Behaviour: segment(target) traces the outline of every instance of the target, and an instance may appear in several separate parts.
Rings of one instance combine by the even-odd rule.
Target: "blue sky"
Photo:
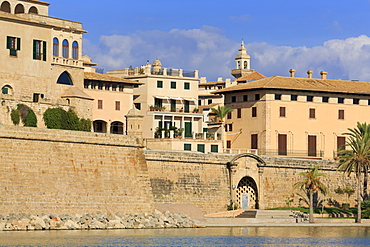
[[[289,68],[295,68],[298,76],[306,77],[306,71],[310,69],[314,70],[314,77],[319,77],[319,71],[326,70],[330,79],[356,79],[370,81],[370,10],[370,0],[335,1],[331,0],[302,0],[298,1],[286,0],[175,0],[137,0],[133,1],[119,0],[102,1],[98,0],[83,1],[69,0],[48,0],[51,4],[49,10],[50,16],[81,22],[88,33],[84,35],[84,51],[105,70],[122,69],[131,66],[140,66],[148,60],[151,62],[156,59],[160,59],[164,67],[173,68],[182,68],[186,70],[199,70],[200,76],[206,76],[208,80],[215,80],[219,77],[231,78],[230,71],[234,66],[234,59],[243,37],[252,60],[251,67],[267,76],[279,75],[288,76]]]

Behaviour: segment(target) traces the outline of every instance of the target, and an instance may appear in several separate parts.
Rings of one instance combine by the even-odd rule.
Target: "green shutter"
[[[43,61],[46,61],[47,51],[47,45],[46,41],[44,41],[42,42],[43,48]]]
[[[37,41],[35,40],[33,40],[33,58],[34,60],[37,59]]]
[[[218,153],[218,145],[211,145],[211,152]]]
[[[191,144],[184,144],[184,150],[187,151],[191,151]]]
[[[19,38],[17,38],[17,48],[16,48],[18,51],[21,50],[21,39]]]
[[[7,49],[11,49],[11,37],[7,36]]]
[[[200,152],[205,153],[205,145],[203,144],[197,144],[197,151]]]

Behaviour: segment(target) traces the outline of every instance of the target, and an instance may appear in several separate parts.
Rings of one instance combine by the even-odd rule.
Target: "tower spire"
[[[242,37],[242,40],[239,51],[235,58],[236,64],[236,69],[232,70],[232,75],[236,78],[238,78],[247,74],[251,72],[250,65],[250,57],[247,53],[247,49],[246,49],[244,44],[244,40]]]

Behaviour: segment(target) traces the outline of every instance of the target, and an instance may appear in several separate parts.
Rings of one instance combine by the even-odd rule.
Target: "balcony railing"
[[[180,132],[168,130],[164,130],[160,131],[156,131],[154,134],[154,138],[159,139],[165,138],[166,139],[188,139],[207,140],[215,140],[220,141],[221,139],[221,134],[217,133],[206,133],[208,132],[199,133],[191,132],[193,133],[184,132]]]
[[[195,77],[195,71],[183,71],[183,77]]]
[[[258,155],[258,150],[256,149],[224,149],[224,153],[233,154],[237,154],[248,153]]]
[[[305,157],[320,158],[324,157],[324,151],[321,150],[317,151],[299,150],[273,149],[258,149],[259,156],[260,155],[273,156],[277,156],[296,157]]]

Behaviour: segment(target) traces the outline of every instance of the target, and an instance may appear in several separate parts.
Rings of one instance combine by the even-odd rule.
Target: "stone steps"
[[[238,218],[247,218],[266,219],[290,219],[294,218],[294,217],[291,211],[287,210],[245,210],[244,212],[237,216],[235,217]]]

